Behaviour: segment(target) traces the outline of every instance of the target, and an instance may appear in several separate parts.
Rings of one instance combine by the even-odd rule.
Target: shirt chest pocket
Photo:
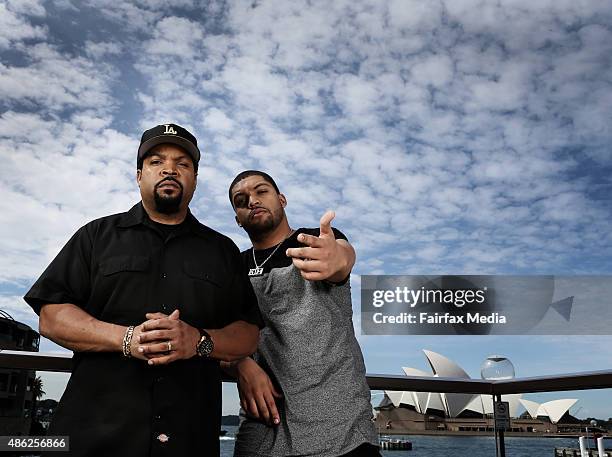
[[[192,280],[205,282],[220,288],[225,287],[227,280],[227,275],[222,274],[210,266],[204,265],[202,263],[194,261],[185,261],[183,265],[183,271],[186,277]]]
[[[95,279],[94,296],[91,302],[104,304],[101,308],[92,314],[103,320],[124,325],[131,323],[139,323],[143,320],[147,303],[150,303],[151,285],[151,261],[149,256],[124,256],[109,257],[99,262],[99,269]]]
[[[150,265],[150,258],[147,256],[114,256],[99,263],[100,271],[104,276],[109,277],[121,273],[137,273],[148,272]]]
[[[185,261],[183,264],[183,293],[194,298],[193,302],[198,304],[198,307],[204,305],[209,311],[216,310],[223,304],[224,298],[227,294],[229,285],[231,278],[226,274],[214,265],[208,265],[195,261]]]

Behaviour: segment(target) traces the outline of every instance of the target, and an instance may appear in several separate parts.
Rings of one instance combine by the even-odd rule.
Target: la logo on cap
[[[164,124],[165,128],[164,134],[172,134],[176,135],[177,133],[173,128],[172,126],[168,124]]]

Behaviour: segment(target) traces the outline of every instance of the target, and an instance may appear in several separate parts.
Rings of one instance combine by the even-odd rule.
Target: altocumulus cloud
[[[193,130],[205,151],[193,210],[206,223],[231,235],[244,248],[248,240],[235,226],[226,188],[235,174],[246,168],[263,168],[275,176],[289,200],[288,211],[294,225],[314,226],[325,208],[337,209],[337,225],[350,237],[360,254],[355,273],[610,273],[612,236],[609,229],[612,127],[612,12],[604,1],[391,1],[192,2],[84,0],[32,1],[0,1],[0,153],[4,170],[1,177],[0,274],[6,303],[24,291],[76,228],[95,217],[127,209],[139,197],[134,181],[134,157],[140,132],[156,123],[174,121]]]

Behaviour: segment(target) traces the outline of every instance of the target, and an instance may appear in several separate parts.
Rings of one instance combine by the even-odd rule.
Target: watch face
[[[202,339],[198,345],[197,351],[200,356],[205,357],[209,356],[210,354],[213,350],[214,346],[212,340],[208,337]]]

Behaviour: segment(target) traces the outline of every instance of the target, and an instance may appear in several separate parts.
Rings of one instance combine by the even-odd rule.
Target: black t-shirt
[[[242,252],[243,259],[245,263],[247,271],[255,267],[255,263],[253,259],[253,252],[258,266],[263,267],[263,274],[268,273],[275,268],[283,268],[292,264],[292,259],[286,255],[286,250],[289,248],[305,247],[306,245],[297,240],[298,234],[303,233],[318,237],[320,232],[320,228],[300,228],[295,231],[279,245],[267,249],[257,250],[253,251],[253,247],[247,250]],[[335,228],[332,228],[335,238],[347,240],[346,236],[340,231]],[[266,260],[270,255],[270,259]]]
[[[161,223],[151,220],[150,221],[151,225],[162,234],[164,240],[167,240],[170,235],[176,233],[180,233],[181,230],[183,230],[184,225],[190,222],[186,220],[179,224],[167,224]]]
[[[73,303],[98,320],[122,325],[137,325],[146,320],[145,312],[161,312],[168,314],[178,307],[182,320],[197,328],[220,328],[240,319],[263,327],[255,295],[244,269],[238,249],[230,239],[201,224],[189,213],[184,223],[169,228],[168,237],[148,217],[141,204],[137,204],[128,212],[102,218],[89,223],[77,231],[24,297],[37,314],[43,305],[50,303]],[[53,418],[49,434],[70,436],[71,456],[128,455],[133,457],[155,455],[218,455],[221,403],[220,367],[217,361],[195,358],[177,361],[165,366],[148,366],[145,361],[125,358],[120,352],[106,353],[79,352],[74,354],[72,375]],[[170,437],[165,442],[161,434]]]

